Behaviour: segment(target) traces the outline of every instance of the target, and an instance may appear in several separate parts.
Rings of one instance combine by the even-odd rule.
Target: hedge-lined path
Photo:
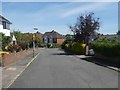
[[[79,59],[68,53],[66,53],[63,51],[59,49],[44,49],[43,51],[33,62],[21,75],[12,85],[11,88],[118,88],[118,72],[112,70],[101,66],[99,66],[93,63],[88,62],[84,60]]]

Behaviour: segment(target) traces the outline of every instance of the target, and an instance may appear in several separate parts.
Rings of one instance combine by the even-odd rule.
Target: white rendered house
[[[10,36],[10,26],[12,23],[8,20],[2,16],[0,14],[0,33],[6,34],[4,35],[6,36]]]

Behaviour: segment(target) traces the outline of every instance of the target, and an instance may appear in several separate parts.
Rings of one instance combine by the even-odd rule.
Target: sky
[[[93,16],[96,18],[100,18],[100,26],[101,26],[98,32],[100,33],[107,34],[115,34],[118,30],[118,3],[116,2],[2,2],[2,15],[12,22],[11,29],[11,31],[16,30],[23,32],[35,32],[33,28],[36,27],[37,27],[39,32],[43,33],[54,30],[64,35],[68,33],[72,34],[72,33],[68,27],[69,25],[73,25],[76,23],[77,19],[78,16],[87,14],[90,12],[94,12],[95,15]]]

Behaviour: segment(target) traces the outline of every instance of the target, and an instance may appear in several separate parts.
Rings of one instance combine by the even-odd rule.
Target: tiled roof
[[[57,32],[53,30],[54,31],[49,32],[45,32],[45,34],[43,34],[43,39],[45,37],[49,38],[53,37],[51,38],[57,38],[62,39],[63,37],[63,35],[62,35]]]

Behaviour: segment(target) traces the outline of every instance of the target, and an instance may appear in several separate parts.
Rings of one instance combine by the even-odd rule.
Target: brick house
[[[53,30],[50,32],[45,32],[42,37],[43,37],[43,40],[45,44],[51,43],[55,43],[61,45],[64,41],[64,36]]]

